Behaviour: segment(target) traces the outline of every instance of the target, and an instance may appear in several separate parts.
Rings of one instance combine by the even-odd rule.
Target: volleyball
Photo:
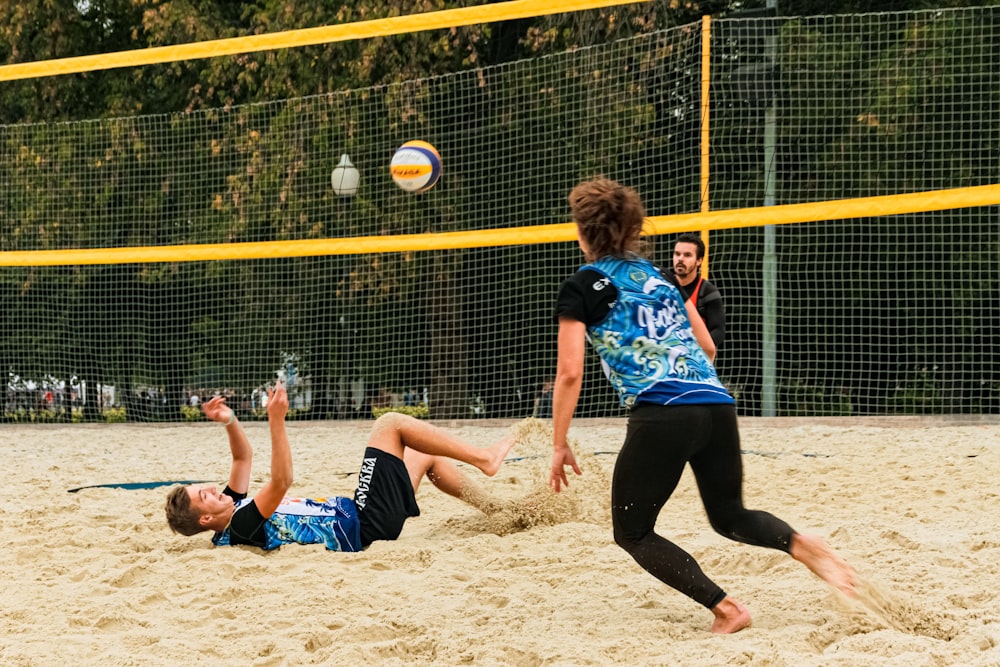
[[[390,166],[390,172],[393,180],[399,187],[408,192],[417,193],[427,191],[436,184],[441,174],[441,158],[434,146],[427,142],[416,140],[403,143],[393,156]]]

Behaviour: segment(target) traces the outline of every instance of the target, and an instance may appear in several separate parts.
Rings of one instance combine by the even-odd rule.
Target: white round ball
[[[435,185],[441,176],[441,158],[434,146],[427,142],[421,141],[409,141],[400,146],[394,155],[390,164],[390,173],[394,182],[405,191],[415,193],[425,192]]]

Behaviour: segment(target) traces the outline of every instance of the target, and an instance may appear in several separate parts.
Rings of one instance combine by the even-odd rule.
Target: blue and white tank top
[[[713,365],[695,339],[680,292],[662,276],[658,268],[646,259],[635,257],[624,259],[606,257],[583,267],[604,275],[618,291],[617,299],[604,320],[587,327],[588,340],[600,357],[603,370],[618,394],[622,405],[630,408],[639,402],[664,405],[699,404],[735,404],[719,379]]]
[[[272,550],[289,543],[308,544],[324,544],[328,550],[350,552],[362,550],[357,509],[353,500],[345,497],[321,498],[289,498],[284,499],[273,514],[265,520],[263,525],[266,541],[262,548]],[[230,546],[230,527],[213,536],[212,543],[218,546]],[[236,504],[236,511],[253,499],[245,498]]]

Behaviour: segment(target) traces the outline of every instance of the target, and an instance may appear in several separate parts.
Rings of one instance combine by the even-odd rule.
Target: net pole
[[[707,213],[710,209],[709,193],[710,181],[710,95],[711,17],[706,15],[702,20],[701,89],[701,213]],[[709,229],[702,229],[700,234],[705,247],[704,260],[701,267],[701,278],[708,278],[709,250]]]
[[[776,226],[767,224],[764,228],[764,245],[762,275],[763,288],[762,301],[762,386],[761,403],[762,417],[776,416],[777,338],[777,271]],[[764,207],[770,207],[776,205],[776,176],[775,172],[777,123],[776,95],[771,93],[767,95],[764,123],[764,144],[763,148],[764,168]],[[776,54],[776,38],[772,24],[766,24],[764,55],[769,72],[773,72]],[[777,0],[768,0],[767,8],[777,14]]]

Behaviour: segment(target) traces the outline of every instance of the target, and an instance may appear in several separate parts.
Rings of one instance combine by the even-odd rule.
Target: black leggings
[[[690,463],[711,525],[720,534],[730,539],[753,545],[789,551],[793,528],[767,512],[746,509],[743,505],[742,486],[743,470],[735,408],[731,405],[700,405],[668,406],[640,405],[633,410],[629,418],[626,440],[616,462],[612,485],[612,516],[615,542],[633,557],[641,567],[658,579],[711,609],[725,597],[725,592],[705,575],[693,558],[683,549],[653,532],[660,511],[678,484],[686,463]]]

